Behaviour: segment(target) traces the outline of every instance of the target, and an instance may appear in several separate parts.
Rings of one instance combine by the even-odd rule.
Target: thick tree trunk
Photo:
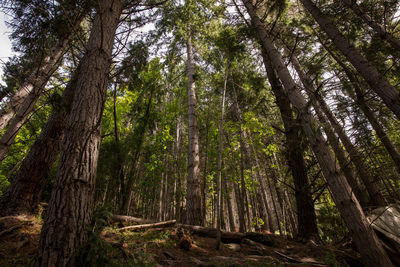
[[[358,72],[383,101],[390,110],[400,119],[400,92],[390,84],[388,80],[380,73],[377,68],[370,63],[354,46],[350,44],[347,38],[341,34],[337,28],[328,17],[324,15],[318,7],[310,0],[301,0],[304,6],[311,14],[326,34],[330,37],[334,44],[354,67]]]
[[[102,113],[105,100],[108,80],[108,74],[111,62],[113,43],[115,33],[123,7],[125,1],[117,0],[112,1],[100,1],[98,6],[87,47],[87,51],[81,62],[81,66],[77,75],[77,86],[76,91],[80,93],[75,95],[71,110],[71,115],[68,121],[65,136],[62,142],[62,149],[56,176],[56,180],[52,192],[47,217],[43,225],[40,239],[36,266],[76,266],[76,251],[87,241],[87,226],[91,223],[96,170],[101,135],[100,130]]]
[[[389,32],[387,32],[385,28],[381,25],[375,21],[374,22],[373,18],[363,11],[358,4],[356,0],[342,0],[342,2],[346,5],[359,17],[367,24],[378,34],[380,38],[387,41],[392,47],[398,51],[400,51],[400,40],[398,39]]]
[[[303,156],[304,150],[301,145],[302,133],[301,126],[296,124],[297,123],[293,117],[293,112],[290,105],[289,99],[284,95],[282,86],[271,64],[265,53],[263,53],[264,64],[266,68],[269,81],[276,99],[277,104],[280,110],[285,129],[287,153],[287,158],[292,175],[295,187],[295,192],[297,212],[298,230],[298,237],[304,240],[319,240],[314,204],[308,180],[307,171]]]
[[[43,191],[49,181],[49,173],[59,154],[60,150],[60,144],[63,137],[66,123],[69,116],[74,95],[77,84],[77,75],[75,74],[63,92],[62,102],[60,107],[55,107],[37,139],[30,149],[27,156],[23,161],[15,177],[6,191],[0,198],[0,214],[4,216],[13,214],[32,213],[39,203]]]
[[[189,25],[187,33],[187,60],[188,82],[188,133],[189,141],[188,164],[187,192],[186,215],[186,223],[193,225],[202,225],[201,210],[201,189],[199,172],[200,174],[199,163],[200,162],[199,155],[199,137],[197,124],[196,100],[194,74],[195,74],[193,49],[191,35],[192,33]]]
[[[264,26],[256,12],[251,0],[242,0],[251,18],[252,23],[256,29],[263,46],[272,64],[284,86],[284,90],[293,106],[298,113],[301,124],[321,167],[321,169],[332,193],[332,196],[343,218],[349,229],[354,242],[361,253],[365,266],[393,266],[377,237],[370,226],[357,199],[351,193],[351,189],[346,179],[339,171],[334,158],[323,136],[320,131],[316,131],[313,126],[315,122],[308,110],[308,106],[299,89],[292,78],[278,51],[273,44]]]

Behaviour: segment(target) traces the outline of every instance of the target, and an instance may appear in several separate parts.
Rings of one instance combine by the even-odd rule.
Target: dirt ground
[[[114,227],[104,229],[99,237],[114,249],[108,252],[110,257],[131,257],[142,258],[129,266],[172,266],[176,267],[209,266],[362,266],[358,253],[350,248],[339,246],[318,245],[311,243],[305,244],[293,241],[277,235],[268,235],[270,242],[269,246],[243,238],[240,243],[223,243],[220,250],[215,250],[215,239],[202,236],[197,236],[186,230],[178,229],[176,227],[158,228],[135,232],[126,231],[120,232]],[[33,216],[0,217],[0,267],[32,266],[38,246],[41,226],[41,220]],[[108,266],[106,263],[101,266]]]

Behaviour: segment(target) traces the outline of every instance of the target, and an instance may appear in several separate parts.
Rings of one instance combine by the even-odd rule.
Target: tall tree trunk
[[[365,216],[358,201],[351,192],[351,189],[345,177],[339,171],[334,158],[321,132],[313,127],[315,122],[308,110],[308,106],[298,87],[292,78],[280,54],[273,44],[266,29],[258,16],[251,0],[243,0],[252,22],[262,42],[262,44],[272,64],[284,86],[284,89],[291,103],[298,113],[301,124],[321,167],[321,169],[332,193],[333,198],[342,216],[350,231],[352,237],[361,255],[366,266],[394,266],[391,262]]]
[[[202,221],[201,214],[201,189],[199,172],[200,174],[199,163],[199,137],[197,123],[196,100],[194,75],[195,73],[194,62],[194,58],[190,26],[188,26],[187,37],[187,60],[188,82],[188,133],[189,141],[188,164],[187,192],[186,215],[186,224],[197,225],[201,225]]]
[[[365,164],[359,151],[355,148],[350,139],[345,132],[343,128],[336,119],[326,103],[317,92],[317,98],[321,108],[327,117],[336,132],[341,140],[346,150],[349,154],[350,158],[356,167],[360,177],[364,184],[370,196],[371,204],[385,206],[387,203],[379,187],[379,185],[372,176],[370,171]]]
[[[339,57],[336,55],[321,41],[321,43],[325,49],[332,57],[342,68],[345,72],[348,78],[354,89],[355,93],[350,92],[350,97],[356,102],[367,118],[382,143],[395,164],[400,174],[400,153],[392,141],[387,135],[385,131],[373,112],[369,107],[365,99],[364,94],[365,96],[364,90],[361,89],[360,82],[350,69],[347,67],[345,63],[341,61]]]
[[[390,84],[388,80],[379,72],[377,68],[370,63],[354,46],[350,44],[347,38],[341,34],[337,28],[327,16],[323,14],[319,8],[310,0],[300,0],[304,6],[311,14],[323,30],[330,38],[334,44],[354,67],[358,72],[383,101],[390,110],[400,119],[400,92]]]
[[[313,200],[308,179],[306,165],[304,161],[304,150],[301,145],[302,133],[301,126],[295,121],[289,100],[286,95],[282,94],[283,90],[282,86],[270,62],[265,53],[263,53],[264,64],[267,71],[267,75],[276,99],[277,104],[280,110],[283,123],[284,123],[286,140],[287,154],[286,154],[290,169],[292,174],[295,187],[295,192],[297,212],[298,230],[298,238],[305,240],[313,240],[318,241],[319,237]]]
[[[50,78],[57,69],[61,62],[64,54],[67,50],[69,44],[81,22],[86,14],[87,10],[78,14],[72,20],[73,25],[70,26],[70,33],[57,43],[49,54],[44,59],[36,70],[31,73],[27,80],[17,91],[10,100],[8,108],[3,109],[0,113],[0,131],[4,129],[10,121],[10,123],[0,140],[0,162],[3,160],[19,131],[27,120],[29,115],[33,110],[37,101],[44,90]]]
[[[360,177],[362,180],[370,196],[371,202],[373,204],[382,206],[386,205],[386,201],[384,197],[380,191],[378,186],[371,175],[367,167],[364,163],[362,159],[361,155],[351,142],[350,138],[348,137],[343,128],[339,123],[326,103],[322,97],[317,91],[313,83],[309,77],[302,71],[300,64],[295,56],[293,56],[292,61],[293,65],[301,80],[306,90],[310,94],[310,98],[314,101],[317,100],[319,106],[325,114],[336,133],[339,137],[343,143],[351,159],[355,165]]]
[[[93,201],[97,163],[101,134],[100,130],[102,113],[106,96],[108,76],[112,55],[113,42],[119,19],[123,9],[124,1],[118,0],[102,1],[98,3],[97,10],[87,47],[87,52],[81,61],[81,66],[77,74],[77,84],[76,93],[71,109],[71,115],[68,121],[65,136],[62,142],[62,148],[54,186],[52,192],[47,217],[43,225],[40,239],[36,266],[76,266],[76,251],[87,241],[87,226],[91,223],[93,206]]]
[[[246,206],[248,210],[246,187],[244,174],[245,166],[245,162],[244,153],[245,145],[243,141],[242,120],[241,111],[238,102],[237,95],[235,87],[233,89],[234,99],[234,103],[236,116],[239,124],[239,130],[240,152],[240,182],[241,186],[240,188],[241,202],[239,207],[240,209],[240,214],[243,214],[243,220],[240,220],[239,231],[241,232],[245,232],[246,230],[246,226],[244,217],[245,213],[245,208]],[[248,213],[247,211],[247,215],[249,215]]]
[[[227,207],[229,219],[229,228],[231,232],[235,231],[236,225],[235,227],[235,222],[233,212],[231,193],[230,187],[229,189],[228,187],[228,183],[226,177],[223,182],[224,190],[226,193],[226,197]]]
[[[3,216],[15,214],[32,213],[39,203],[43,191],[49,181],[49,173],[60,152],[60,144],[63,137],[66,123],[69,116],[76,86],[77,86],[77,77],[76,72],[63,92],[62,102],[59,107],[54,107],[50,116],[37,139],[31,147],[26,158],[23,161],[15,177],[6,191],[0,198],[0,214]]]
[[[346,5],[359,17],[374,30],[379,37],[383,40],[386,40],[392,47],[398,51],[400,51],[400,40],[394,36],[389,32],[386,31],[385,27],[384,27],[375,21],[374,20],[374,19],[361,9],[362,8],[358,5],[356,0],[342,0],[342,2]]]
[[[361,188],[361,186],[355,175],[355,171],[354,171],[352,163],[347,157],[340,141],[336,136],[333,130],[331,125],[318,104],[319,103],[314,103],[314,108],[318,118],[323,128],[329,142],[338,160],[340,167],[354,192],[362,207],[366,207],[368,202],[368,196]]]
[[[221,102],[221,112],[219,128],[219,143],[218,147],[217,166],[217,201],[216,205],[217,219],[217,228],[216,245],[216,249],[219,250],[221,243],[221,223],[222,217],[221,219],[222,214],[221,210],[222,200],[222,164],[223,158],[222,160],[223,146],[223,128],[224,118],[225,102],[225,98],[227,85],[228,73],[229,61],[228,59],[225,68],[225,76]]]

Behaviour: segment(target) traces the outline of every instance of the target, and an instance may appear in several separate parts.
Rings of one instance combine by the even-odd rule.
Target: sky
[[[8,37],[8,34],[10,34],[10,30],[8,30],[5,24],[6,16],[5,14],[0,12],[0,81],[2,81],[3,80],[1,76],[3,72],[2,69],[3,65],[12,54],[11,47],[11,43]]]

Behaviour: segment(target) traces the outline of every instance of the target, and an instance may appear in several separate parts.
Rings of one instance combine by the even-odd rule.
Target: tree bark
[[[332,154],[329,149],[323,136],[319,130],[315,130],[314,126],[315,122],[308,110],[308,106],[298,87],[292,78],[280,54],[273,44],[269,35],[257,14],[251,0],[242,0],[251,18],[252,23],[256,30],[266,52],[284,87],[285,92],[297,112],[304,131],[319,162],[322,171],[332,193],[332,196],[344,220],[348,227],[354,242],[360,253],[366,266],[393,266],[375,233],[374,233],[367,220],[358,201],[351,192],[351,189],[346,179],[338,170],[339,169]]]
[[[323,14],[319,8],[310,0],[301,0],[304,6],[311,14],[323,30],[330,38],[334,44],[354,67],[358,72],[383,101],[390,110],[400,119],[400,92],[390,84],[388,80],[379,72],[377,68],[370,63],[354,46],[350,44],[347,38],[341,34],[337,28],[327,16]]]
[[[57,159],[61,149],[60,145],[64,134],[65,126],[71,110],[71,106],[74,96],[75,90],[77,86],[77,76],[75,74],[63,92],[62,102],[59,107],[54,107],[50,116],[37,139],[31,147],[26,158],[23,161],[15,177],[6,191],[0,198],[0,214],[4,216],[7,215],[27,213],[32,213],[39,203],[43,191],[49,181],[49,175],[51,168]]]
[[[194,73],[195,75],[194,62],[194,58],[191,34],[192,34],[190,26],[188,26],[187,37],[187,60],[188,82],[188,134],[189,140],[188,163],[187,193],[186,214],[186,223],[193,225],[202,225],[201,210],[201,189],[199,172],[200,174],[199,163],[200,162],[199,155],[199,137],[197,123],[196,100]]]
[[[265,53],[263,53],[264,64],[267,71],[267,75],[276,99],[277,104],[280,110],[285,129],[287,153],[286,154],[290,169],[292,174],[295,187],[295,192],[297,212],[298,230],[298,238],[305,240],[314,240],[318,242],[319,238],[313,199],[308,180],[307,171],[303,156],[304,150],[301,144],[302,134],[302,130],[293,117],[293,112],[291,108],[289,100],[286,95],[282,94],[283,90],[282,86],[270,62]]]
[[[387,41],[392,47],[398,51],[400,51],[400,40],[394,36],[389,32],[387,32],[385,28],[381,25],[375,21],[374,22],[373,18],[363,11],[357,3],[356,0],[342,0],[342,2],[346,5],[360,18],[367,24],[368,24],[370,28],[372,28],[381,39]]]
[[[114,36],[124,4],[122,0],[100,1],[96,9],[97,13],[94,20],[85,55],[81,61],[81,66],[77,74],[77,86],[76,91],[80,93],[75,95],[71,110],[71,115],[68,120],[55,181],[52,192],[47,217],[43,225],[40,239],[36,266],[76,266],[76,251],[87,241],[87,226],[91,223],[93,206],[93,201],[97,163],[101,134],[100,130],[102,113],[106,96],[109,69],[111,62]]]
[[[10,100],[8,108],[4,109],[0,112],[0,131],[4,129],[11,120],[11,122],[0,140],[0,162],[4,159],[10,147],[21,128],[27,120],[29,115],[33,110],[37,101],[41,95],[47,83],[60,64],[63,56],[67,49],[70,42],[83,19],[86,14],[87,10],[78,14],[73,20],[73,24],[68,35],[57,43],[49,54],[44,59],[40,66],[35,71],[31,73],[26,82],[21,86]]]

